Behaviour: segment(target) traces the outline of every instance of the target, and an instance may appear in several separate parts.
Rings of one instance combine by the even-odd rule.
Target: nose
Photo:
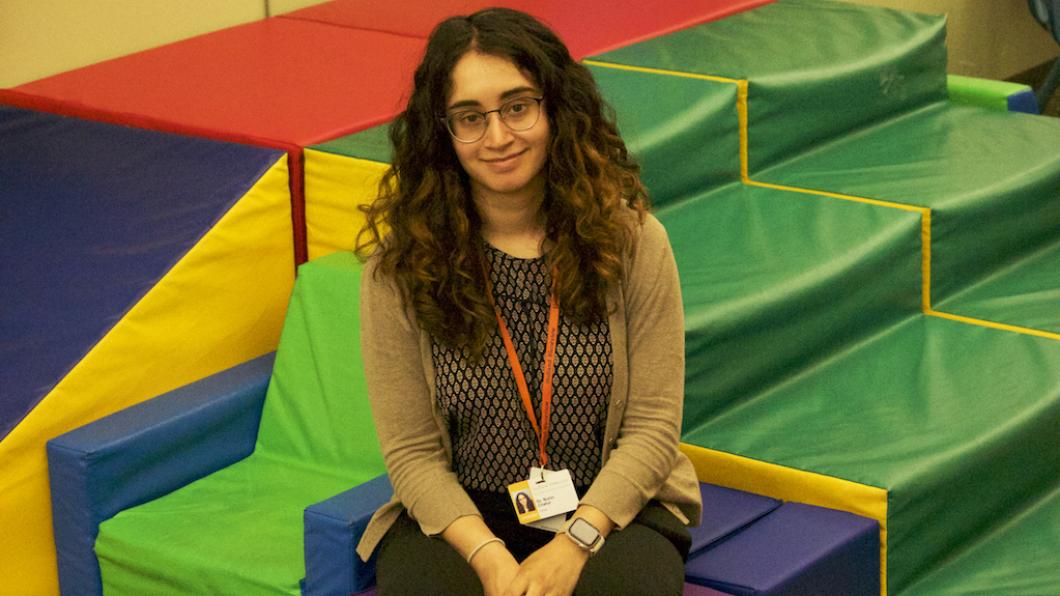
[[[486,124],[487,128],[484,137],[486,147],[491,148],[496,148],[506,146],[512,139],[512,135],[510,130],[504,123],[497,112],[493,112],[486,115],[487,120]]]

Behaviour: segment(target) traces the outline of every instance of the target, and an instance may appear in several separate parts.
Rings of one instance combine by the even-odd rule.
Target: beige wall
[[[215,30],[286,12],[324,1],[318,0],[0,0],[0,87],[10,87],[75,68]],[[950,73],[1004,79],[1057,56],[1057,45],[1030,15],[1025,0],[846,0],[851,2],[932,13],[944,13],[949,15],[949,37]]]
[[[263,18],[267,14],[280,14],[325,0],[0,0],[0,87],[10,87],[75,68],[231,26]]]
[[[948,16],[948,29],[949,73],[997,79],[1005,79],[1056,57],[1060,51],[1055,41],[1031,16],[1026,0],[845,0],[852,3],[872,5]]]

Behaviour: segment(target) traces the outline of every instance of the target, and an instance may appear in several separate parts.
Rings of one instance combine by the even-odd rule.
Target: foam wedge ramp
[[[54,588],[56,573],[45,444],[48,439],[111,413],[273,350],[278,340],[283,311],[293,280],[288,172],[282,151],[104,124],[0,105],[0,185],[5,193],[0,238],[5,260],[0,287],[0,354],[0,491],[4,496],[0,516],[5,538],[0,549],[0,569],[12,593],[44,593]]]
[[[292,250],[297,264],[306,261],[302,156],[303,147],[347,134],[393,117],[401,108],[400,100],[424,47],[425,39],[366,29],[352,30],[306,20],[269,18],[209,33],[69,71],[0,92],[0,100],[23,107],[163,131],[169,131],[278,149],[288,153],[292,220]]]
[[[361,267],[351,253],[337,253],[302,266],[286,318],[254,452],[245,459],[154,501],[123,511],[101,525],[96,543],[105,594],[298,594],[305,571],[302,535],[304,510],[385,472],[368,405],[359,351],[357,299]]]

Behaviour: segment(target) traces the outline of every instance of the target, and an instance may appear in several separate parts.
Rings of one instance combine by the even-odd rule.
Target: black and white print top
[[[453,447],[454,469],[462,485],[468,490],[505,492],[508,484],[526,479],[531,466],[537,465],[537,439],[520,397],[500,334],[497,330],[488,338],[480,364],[468,365],[462,351],[432,342],[437,400],[447,424]],[[590,486],[599,471],[608,403],[612,386],[612,351],[607,318],[579,326],[562,315],[562,303],[555,360],[550,436],[548,443],[549,469],[569,469],[576,487]],[[494,297],[508,328],[527,382],[536,416],[540,416],[542,371],[547,330],[551,277],[545,258],[518,259],[484,243]]]

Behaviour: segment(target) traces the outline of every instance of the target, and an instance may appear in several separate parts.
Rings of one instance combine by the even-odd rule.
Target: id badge
[[[552,471],[534,467],[530,473],[529,479],[509,485],[508,490],[513,507],[520,523],[554,532],[561,531],[566,521],[566,514],[578,508],[578,499],[569,470]]]

